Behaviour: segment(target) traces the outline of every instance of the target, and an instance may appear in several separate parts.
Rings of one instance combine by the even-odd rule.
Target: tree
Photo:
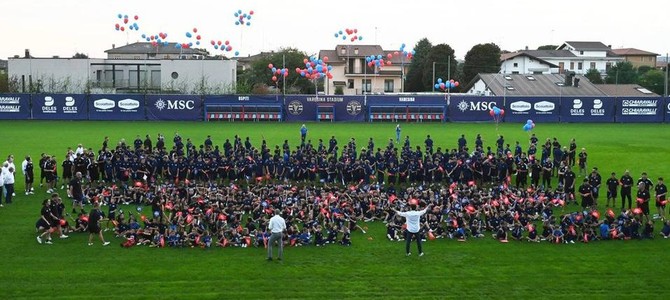
[[[537,48],[537,50],[556,50],[558,47],[558,45],[542,45]]]
[[[435,62],[435,79],[440,78],[447,80],[454,79],[454,75],[458,64],[454,56],[454,50],[447,44],[438,44],[431,48],[424,62],[422,78],[422,91],[432,91],[435,83],[433,80],[433,62]]]
[[[633,84],[637,82],[638,75],[632,64],[629,62],[624,61],[618,63],[612,67],[607,71],[606,83],[611,84]]]
[[[77,52],[72,58],[79,59],[85,59],[89,58],[87,54]]]
[[[409,66],[408,71],[406,76],[405,91],[410,92],[420,92],[425,91],[424,87],[428,84],[423,82],[423,70],[426,59],[432,47],[432,45],[426,37],[418,41],[414,48],[415,53]]]
[[[5,73],[0,73],[0,93],[6,93],[10,92],[9,87],[9,79],[7,74]]]
[[[651,69],[645,73],[640,76],[639,79],[638,84],[657,94],[662,95],[664,94],[664,85],[665,75],[663,71],[655,69]]]
[[[273,75],[267,65],[271,64],[278,69],[281,69],[283,66],[288,69],[289,74],[286,78],[286,92],[291,93],[293,92],[306,94],[315,92],[315,88],[313,83],[295,72],[295,68],[305,68],[303,60],[309,56],[306,53],[293,48],[286,48],[265,57],[260,58],[253,62],[251,68],[243,73],[239,80],[246,81],[246,84],[251,86],[252,91],[256,85],[276,86],[271,79]],[[277,86],[280,90],[284,90],[284,82],[280,75],[275,75],[278,77]],[[285,66],[283,64],[285,59]]]
[[[595,84],[602,84],[605,82],[603,82],[601,73],[596,69],[594,68],[590,69],[589,69],[584,76],[592,83]]]
[[[478,44],[474,46],[466,53],[463,69],[463,74],[462,83],[465,84],[469,83],[478,73],[498,73],[500,70],[500,48],[493,43],[489,43],[485,44]]]

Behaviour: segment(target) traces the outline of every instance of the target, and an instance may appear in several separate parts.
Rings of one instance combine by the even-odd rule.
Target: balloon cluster
[[[277,69],[271,62],[269,65],[268,63],[268,68],[272,71],[272,75],[271,80],[276,84],[277,84],[279,79],[278,76],[288,77],[289,73],[287,68],[279,69]]]
[[[158,47],[158,45],[168,46],[169,44],[167,40],[167,33],[160,32],[159,34],[153,35],[149,35],[143,34],[140,36],[148,42],[152,42],[151,43],[153,47]]]
[[[118,23],[115,24],[115,30],[118,31],[125,31],[126,27],[130,20],[128,15],[124,15],[119,13],[117,16],[118,19],[121,19],[124,25],[122,25]],[[135,31],[139,30],[139,26],[138,26],[137,22],[134,22],[128,26],[128,30],[135,30]],[[132,18],[136,21],[139,20],[139,16],[136,15]]]
[[[408,58],[409,59],[413,59],[411,58],[415,55],[415,51],[414,50],[410,51],[405,50],[406,46],[406,44],[404,43],[402,43],[399,49],[399,52],[397,51],[393,54],[398,55],[402,52],[403,56]]]
[[[452,79],[448,81],[443,81],[443,79],[442,78],[438,78],[437,81],[438,82],[434,85],[435,89],[439,89],[443,91],[446,91],[459,86],[461,84],[457,81],[455,81]]]
[[[198,30],[198,29],[194,27],[192,30],[192,32],[187,32],[186,31],[185,36],[190,39],[194,38],[196,39],[195,44],[197,46],[199,46],[202,38],[200,34],[197,34]],[[193,46],[193,42],[189,42],[189,47]]]
[[[229,40],[226,40],[222,42],[221,40],[215,41],[216,40],[211,40],[210,43],[214,48],[215,49],[228,52],[232,51],[233,49],[232,45]],[[235,51],[235,56],[237,56],[239,55],[239,51]]]
[[[496,124],[498,124],[501,120],[505,113],[505,109],[501,109],[496,106],[493,107],[493,108],[489,110],[489,115],[492,117]]]
[[[523,130],[527,132],[531,131],[535,126],[534,122],[530,119],[529,119],[523,127]]]
[[[376,66],[380,68],[385,66],[388,65],[392,65],[391,58],[392,58],[392,54],[388,53],[386,57],[385,57],[381,55],[376,55],[367,56],[366,58],[366,62],[369,68],[370,67]],[[388,60],[383,60],[386,59]]]
[[[239,10],[234,13],[234,15],[236,18],[235,25],[243,25],[250,26],[251,22],[250,21],[254,12],[255,11],[251,10],[247,13],[243,13],[243,10]]]
[[[305,66],[304,70],[298,67],[295,71],[302,77],[312,80],[321,78],[325,76],[329,79],[333,79],[333,75],[329,72],[332,70],[332,66],[329,66],[327,63],[329,59],[326,55],[323,59],[319,59],[316,57],[304,58],[303,62]]]
[[[334,35],[335,38],[342,38],[340,39],[345,40],[349,39],[352,42],[359,41],[363,39],[362,35],[358,35],[358,30],[356,29],[352,29],[346,28],[348,29],[337,31]]]

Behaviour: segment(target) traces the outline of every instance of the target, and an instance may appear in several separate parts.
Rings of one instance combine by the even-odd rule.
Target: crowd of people
[[[65,239],[70,231],[89,232],[89,246],[96,235],[106,245],[102,232],[109,230],[124,240],[122,246],[148,245],[152,247],[265,247],[272,236],[267,223],[277,212],[287,221],[283,243],[290,246],[339,244],[349,247],[353,232],[367,233],[365,223],[377,221],[385,223],[387,240],[450,238],[463,241],[472,238],[492,238],[505,243],[509,240],[548,241],[559,243],[589,242],[598,240],[652,238],[655,230],[649,207],[652,196],[662,223],[661,236],[670,237],[670,222],[665,220],[666,188],[661,177],[655,184],[643,173],[636,185],[628,170],[620,177],[602,178],[597,168],[589,166],[586,148],[578,149],[574,138],[565,147],[555,138],[541,142],[533,133],[526,147],[517,141],[512,147],[501,135],[491,146],[485,146],[480,134],[471,145],[462,134],[453,150],[435,146],[429,134],[422,143],[412,143],[409,136],[401,140],[399,125],[396,129],[397,136],[379,147],[371,137],[362,148],[353,137],[342,145],[333,135],[327,143],[320,139],[313,143],[307,136],[307,128],[302,126],[300,143],[291,147],[288,140],[272,148],[263,140],[255,146],[249,137],[236,136],[219,146],[208,135],[201,145],[176,133],[170,144],[160,133],[155,142],[149,135],[136,137],[130,144],[122,140],[112,146],[106,136],[99,151],[79,145],[74,149],[68,149],[60,164],[54,155],[43,154],[39,161],[40,185],[44,184],[51,197],[44,201],[37,228],[40,233],[36,240],[51,242],[52,232]],[[407,232],[402,218],[410,206],[428,208],[421,216],[418,231]],[[26,193],[32,193],[32,161],[27,156],[23,169],[26,179]],[[73,202],[72,215],[68,212],[58,192],[58,185]],[[604,182],[608,200],[602,217],[598,208],[602,208],[601,186]],[[631,195],[634,186],[638,187],[634,206]],[[84,206],[93,203],[93,209],[87,213]],[[616,200],[620,196],[621,202],[615,213]]]

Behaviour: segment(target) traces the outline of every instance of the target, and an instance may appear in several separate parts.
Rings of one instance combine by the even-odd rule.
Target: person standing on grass
[[[22,163],[22,170],[24,175],[25,181],[25,193],[26,195],[33,194],[33,187],[32,187],[34,180],[34,166],[30,156],[28,154],[25,159]]]
[[[659,217],[660,217],[662,221],[665,221],[665,210],[666,202],[667,188],[663,181],[663,177],[659,177],[658,180],[657,184],[655,188],[656,198],[656,205]]]
[[[583,178],[583,183],[579,188],[579,192],[581,196],[582,200],[581,207],[585,210],[593,206],[594,202],[592,192],[593,194],[593,189],[591,185],[589,184],[589,180],[585,178],[584,180]]]
[[[637,207],[641,209],[644,216],[646,222],[650,221],[649,220],[649,210],[650,192],[648,189],[647,185],[642,181],[641,180],[638,184],[637,201]]]
[[[278,245],[278,260],[283,260],[283,234],[286,230],[286,223],[284,219],[280,216],[281,211],[278,209],[274,209],[274,216],[269,220],[268,229],[272,232],[268,242],[268,255],[267,260],[272,262],[273,250],[273,243],[276,241]]]
[[[400,142],[401,134],[401,128],[400,124],[397,124],[395,129],[396,139],[396,143],[399,143]]]
[[[13,167],[9,167],[6,172],[3,172],[2,176],[3,178],[4,190],[6,194],[6,201],[7,205],[12,203],[12,199],[15,194],[14,191],[14,169]]]
[[[432,204],[430,204],[420,211],[417,210],[417,204],[416,200],[410,200],[410,210],[405,212],[401,212],[394,209],[394,211],[396,214],[405,218],[406,229],[405,236],[406,243],[405,244],[406,256],[411,256],[410,246],[412,239],[416,240],[420,258],[424,253],[422,250],[421,240],[420,225],[420,218],[428,211]]]
[[[74,177],[69,183],[68,196],[72,199],[73,203],[73,208],[71,212],[76,213],[75,207],[79,207],[81,212],[84,213],[83,203],[84,199],[84,195],[82,185],[82,176],[83,176],[81,172],[77,172]]]
[[[626,170],[623,175],[620,179],[621,188],[620,193],[621,191],[621,210],[623,211],[625,209],[626,199],[628,204],[628,209],[630,210],[632,206],[632,198],[631,191],[633,183],[633,179],[630,175],[629,171],[627,170]]]
[[[614,207],[617,196],[617,190],[620,183],[616,176],[616,172],[612,172],[610,178],[606,181],[607,191],[607,200],[606,207],[610,207],[610,199],[612,203],[612,207]]]
[[[305,124],[302,124],[301,128],[300,129],[301,141],[304,145],[308,131],[308,130]]]
[[[101,245],[106,246],[111,243],[104,239],[102,231],[101,232],[100,222],[102,219],[102,213],[100,209],[100,205],[99,202],[95,202],[93,208],[89,214],[89,221],[88,228],[89,234],[88,245],[91,246],[93,245],[93,238],[96,234],[98,236],[103,244]]]
[[[11,168],[13,170],[10,172],[14,178],[15,175],[16,169],[16,167],[14,163],[14,156],[10,154],[5,162],[7,165],[7,169]],[[16,196],[14,192],[12,192],[12,196]]]
[[[52,244],[51,234],[56,227],[56,223],[60,221],[51,211],[51,199],[50,198],[43,200],[41,211],[41,215],[40,219],[36,222],[36,231],[39,233],[36,239],[39,244],[43,244],[43,238],[46,238],[46,244]]]
[[[578,156],[579,176],[587,176],[586,172],[587,162],[588,155],[585,148],[582,148],[581,151]]]

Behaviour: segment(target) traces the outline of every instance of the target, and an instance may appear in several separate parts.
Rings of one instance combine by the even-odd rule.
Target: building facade
[[[642,66],[646,66],[652,68],[656,68],[658,54],[638,49],[632,48],[622,48],[620,49],[613,49],[612,52],[622,57],[624,61],[630,62],[636,69]]]

